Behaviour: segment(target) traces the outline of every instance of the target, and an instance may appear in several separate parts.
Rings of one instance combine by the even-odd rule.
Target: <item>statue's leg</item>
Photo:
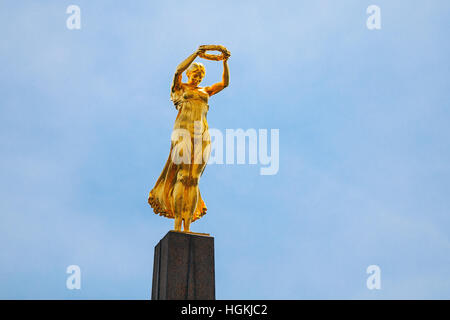
[[[177,180],[175,184],[173,193],[174,201],[175,217],[181,216],[181,220],[183,221],[183,229],[186,233],[190,231],[190,227],[197,205],[199,197],[199,192],[198,183],[201,176],[206,165],[207,160],[209,157],[209,141],[203,141],[202,146],[202,153],[196,154],[197,155],[192,154],[191,160],[191,164],[183,164],[177,175]],[[202,159],[202,155],[206,150],[207,156]],[[195,156],[200,157],[194,161]],[[177,225],[177,219],[176,221],[176,227]]]
[[[177,231],[181,231],[182,217],[180,216],[176,216],[175,219],[174,226],[174,230]]]
[[[195,179],[192,175],[188,175],[183,181],[185,185],[185,193],[186,197],[184,210],[182,211],[182,215],[184,223],[184,231],[189,232],[190,230],[190,224],[192,221],[193,215],[195,211],[197,205],[198,199],[198,179]]]
[[[189,231],[190,225],[193,219],[195,211],[197,207],[199,196],[199,188],[198,186],[199,180],[206,166],[207,162],[209,158],[210,150],[210,140],[202,141],[202,152],[194,155],[197,158],[193,162],[190,168],[189,177],[185,179],[188,181],[186,188],[189,201],[188,208],[185,212],[186,216],[184,219],[184,231]]]
[[[190,225],[192,221],[191,217],[187,217],[189,218],[183,219],[184,223],[183,222],[184,226],[184,230],[185,232],[189,232],[190,230]]]
[[[184,177],[188,175],[189,171],[189,164],[181,164],[181,168],[178,171],[176,181],[174,185],[172,201],[173,201],[172,207],[174,208],[174,212],[175,224],[174,229],[177,231],[181,231],[181,227],[184,209],[186,205],[186,199],[184,196],[185,186],[183,182],[184,181]]]
[[[198,193],[197,180],[192,175],[192,166],[189,164],[182,164],[180,169],[179,169],[173,191],[173,204],[175,220],[175,230],[180,232],[182,221],[184,222],[184,231],[189,231],[191,221],[193,214],[195,211],[198,199]]]
[[[192,164],[192,170],[190,176],[185,180],[189,181],[186,187],[186,193],[189,199],[188,206],[186,211],[184,211],[185,216],[183,216],[184,224],[184,231],[190,231],[190,225],[193,219],[195,211],[196,211],[199,197],[199,189],[198,182],[206,164]]]

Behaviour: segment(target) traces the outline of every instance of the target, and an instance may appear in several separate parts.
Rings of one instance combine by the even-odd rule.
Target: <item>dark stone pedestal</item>
[[[215,300],[215,295],[214,246],[214,238],[210,236],[185,233],[173,231],[169,231],[161,241],[155,246],[152,292],[152,300]]]

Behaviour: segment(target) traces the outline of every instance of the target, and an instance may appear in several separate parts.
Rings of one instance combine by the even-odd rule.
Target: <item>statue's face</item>
[[[191,72],[188,76],[189,78],[188,83],[196,86],[200,84],[204,76],[201,70],[197,69],[197,70]]]

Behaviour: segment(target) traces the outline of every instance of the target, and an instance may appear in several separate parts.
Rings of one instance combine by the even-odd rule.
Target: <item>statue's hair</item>
[[[205,74],[205,68],[203,64],[201,63],[193,62],[186,71],[186,74],[189,78],[189,74],[192,72],[196,71],[198,68],[201,72],[203,77]]]

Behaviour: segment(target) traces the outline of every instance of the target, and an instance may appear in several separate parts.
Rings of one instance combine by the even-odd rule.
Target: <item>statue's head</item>
[[[193,62],[190,66],[186,71],[186,74],[188,78],[188,83],[196,86],[200,84],[205,75],[205,68],[203,64],[201,63]]]

